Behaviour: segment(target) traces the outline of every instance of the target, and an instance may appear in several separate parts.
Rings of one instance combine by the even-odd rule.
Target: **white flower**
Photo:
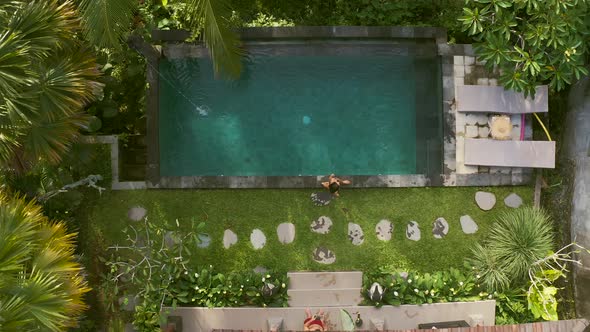
[[[428,294],[429,294],[429,290],[427,290],[423,293]]]
[[[393,285],[394,287],[394,283],[390,283],[391,288]]]
[[[417,294],[419,291],[418,289],[414,289],[414,290]]]
[[[455,291],[454,288],[450,288],[450,291],[453,292]]]
[[[270,278],[272,276],[268,274],[267,273],[266,278]]]
[[[479,279],[481,277],[478,273],[478,275],[476,275],[476,278]]]
[[[285,283],[282,283],[281,286],[283,288],[287,287],[286,286]]]
[[[465,283],[461,282],[459,284],[460,286],[464,286],[462,285]]]
[[[195,290],[199,290],[199,287],[197,286],[195,286]]]
[[[200,276],[198,275],[200,274],[196,273],[193,275],[197,278]]]
[[[243,288],[245,286],[241,285],[240,284],[240,288]]]
[[[262,281],[263,282],[266,280],[263,276]]]
[[[394,291],[394,296],[398,297],[397,296],[399,295],[397,291]]]
[[[188,275],[188,271],[185,271],[184,274],[187,275]]]
[[[408,283],[412,283],[412,279],[408,279]]]
[[[492,294],[488,295],[488,298],[491,299],[492,298]]]
[[[226,291],[223,291],[223,294],[226,294]]]

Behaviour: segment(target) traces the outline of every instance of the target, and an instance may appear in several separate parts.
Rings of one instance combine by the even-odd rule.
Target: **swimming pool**
[[[333,173],[349,175],[424,174],[441,164],[440,58],[434,53],[415,55],[399,53],[400,43],[385,41],[360,42],[356,41],[337,42],[321,41],[314,44],[293,42],[287,43],[267,42],[247,44],[248,54],[241,79],[231,82],[215,79],[209,59],[197,57],[162,59],[159,66],[159,133],[160,175],[165,177],[184,176],[294,176],[323,175]]]

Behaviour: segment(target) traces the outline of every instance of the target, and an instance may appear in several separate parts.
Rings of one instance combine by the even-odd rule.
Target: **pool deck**
[[[304,52],[324,51],[330,48],[325,45],[326,41],[343,45],[351,42],[380,43],[387,42],[394,47],[392,52],[390,45],[387,51],[394,55],[417,55],[435,52],[441,58],[442,92],[442,104],[440,108],[443,113],[442,120],[443,142],[439,149],[441,164],[431,163],[425,174],[403,175],[338,175],[352,180],[352,187],[396,187],[524,185],[532,181],[532,169],[520,168],[469,166],[464,164],[464,138],[477,136],[482,121],[481,116],[487,118],[486,114],[476,117],[458,112],[455,105],[456,87],[462,85],[498,85],[496,77],[485,70],[482,63],[476,61],[471,45],[448,45],[445,30],[440,28],[420,27],[356,27],[334,26],[326,27],[249,28],[241,30],[241,38],[246,43],[264,43],[270,41],[283,43],[283,48],[295,47],[290,43],[297,40],[300,45],[306,45]],[[162,46],[150,45],[140,39],[131,40],[131,45],[146,57],[148,86],[147,93],[147,152],[146,181],[132,182],[118,181],[114,187],[121,189],[152,188],[315,188],[326,176],[188,176],[164,177],[160,175],[160,150],[158,133],[159,105],[159,62],[162,57],[176,58],[209,56],[204,45],[183,43],[187,32],[179,31],[154,31],[152,39],[162,42]],[[512,120],[519,125],[526,125],[525,137],[531,136],[530,121],[521,124],[519,115]]]

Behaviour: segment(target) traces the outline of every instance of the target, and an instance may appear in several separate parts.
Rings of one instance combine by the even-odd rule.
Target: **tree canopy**
[[[547,84],[554,91],[562,90],[576,79],[588,74],[588,70],[584,67],[588,49],[586,43],[588,35],[588,23],[585,19],[589,13],[588,0],[475,0],[468,2],[468,7],[464,8],[464,14],[460,19],[464,28],[476,41],[474,48],[479,58],[484,61],[489,70],[495,66],[501,70],[500,82],[507,88],[523,92],[527,95],[534,94],[536,85]]]

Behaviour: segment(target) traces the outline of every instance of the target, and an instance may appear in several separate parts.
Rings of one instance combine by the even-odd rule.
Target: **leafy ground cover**
[[[482,188],[462,188],[346,189],[340,198],[325,207],[314,207],[309,198],[314,189],[268,190],[189,190],[108,191],[87,204],[86,223],[81,224],[80,239],[96,249],[115,244],[124,244],[125,235],[121,230],[134,223],[127,218],[127,212],[130,207],[138,205],[145,207],[151,222],[174,222],[177,218],[180,225],[188,229],[191,223],[205,222],[204,231],[214,239],[208,249],[194,248],[192,255],[196,265],[215,265],[219,271],[237,271],[262,266],[278,271],[301,270],[364,270],[379,267],[428,272],[463,266],[464,258],[470,256],[470,250],[473,245],[485,238],[496,216],[506,208],[502,199],[512,192],[519,194],[527,204],[532,204],[532,189],[528,187],[496,187],[483,189],[495,193],[498,201],[491,211],[482,211],[475,205],[474,194]],[[289,245],[280,244],[276,234],[276,227],[282,222],[293,222],[296,227],[295,241]],[[333,265],[322,265],[312,261],[312,249],[323,245],[335,253],[337,260]],[[375,225],[382,219],[388,219],[395,225],[391,242],[378,241],[375,235]],[[321,216],[328,216],[335,222],[330,233],[323,235],[310,232],[310,223]],[[360,246],[353,246],[347,237],[348,221],[361,225],[365,233],[365,242]],[[443,240],[432,237],[432,224],[437,217],[444,217],[450,224],[449,234]],[[423,238],[416,242],[405,239],[405,225],[411,220],[419,222]],[[459,217],[468,214],[478,223],[479,230],[476,234],[466,235],[461,230]],[[266,247],[255,251],[249,241],[250,234],[255,227],[262,230],[267,238]],[[227,250],[223,248],[222,240],[224,229],[231,229],[238,235],[238,243]],[[105,255],[109,253],[93,253]]]

